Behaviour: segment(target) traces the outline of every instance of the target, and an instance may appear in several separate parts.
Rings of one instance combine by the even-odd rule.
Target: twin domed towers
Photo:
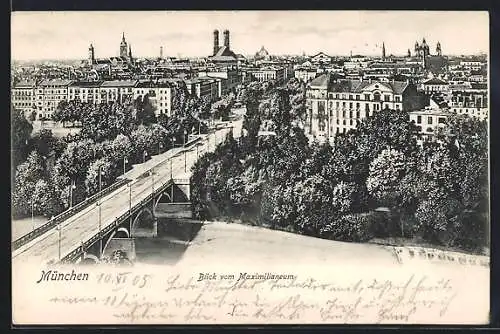
[[[220,48],[219,41],[219,29],[218,31],[217,29],[213,31],[213,43],[214,41],[213,50],[213,55],[214,55],[218,52]],[[230,35],[229,30],[224,30],[223,34],[224,36],[224,42],[223,46],[224,46],[228,49],[230,49]]]

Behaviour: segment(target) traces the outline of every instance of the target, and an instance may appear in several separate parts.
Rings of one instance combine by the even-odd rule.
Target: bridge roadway
[[[92,205],[91,207],[70,217],[60,225],[60,238],[58,228],[54,228],[20,248],[12,252],[12,266],[33,263],[41,264],[59,260],[79,246],[99,233],[99,209],[97,205]],[[156,188],[170,180],[171,174],[170,166],[172,166],[172,173],[173,179],[188,178],[190,173],[190,169],[197,159],[197,150],[194,146],[189,148],[174,151],[173,157],[165,160],[152,168],[153,175],[148,174],[141,178],[131,181],[129,185],[124,185],[107,198],[100,204],[101,214],[101,230],[114,223],[115,219],[128,211],[130,198],[132,209],[152,193],[153,180]],[[199,156],[208,151],[214,151],[216,139],[218,145],[232,128],[225,127],[205,136],[198,148]],[[232,122],[234,136],[238,137],[240,133],[241,121]],[[186,159],[187,173],[185,173],[185,159]],[[186,150],[186,158],[183,155]],[[172,164],[169,163],[172,158]]]

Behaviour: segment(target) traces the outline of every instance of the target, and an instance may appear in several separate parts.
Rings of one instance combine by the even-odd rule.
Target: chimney
[[[230,43],[229,30],[225,30],[224,33],[224,46],[226,46],[229,50],[230,48]]]
[[[219,32],[218,30],[214,30],[213,35],[214,36],[213,39],[214,44],[213,49],[213,54],[214,56],[217,52],[219,48]]]

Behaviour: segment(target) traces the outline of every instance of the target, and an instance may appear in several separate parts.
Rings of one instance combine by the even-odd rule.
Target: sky
[[[254,54],[263,46],[272,54],[303,54],[312,55],[321,51],[333,56],[354,54],[381,55],[381,44],[385,42],[386,54],[402,55],[407,53],[408,47],[412,52],[415,41],[421,42],[424,36],[434,54],[437,41],[441,43],[443,54],[451,55],[489,53],[489,17],[487,11],[280,11],[148,11],[122,12],[118,11],[98,12],[13,12],[11,22],[11,55],[13,60],[58,59],[87,59],[89,43],[94,44],[96,58],[118,56],[123,31],[135,57],[158,57],[162,45],[164,56],[185,57],[202,57],[210,55],[213,49],[213,29],[219,29],[221,45],[223,41],[222,30],[229,29],[232,51],[246,55]]]

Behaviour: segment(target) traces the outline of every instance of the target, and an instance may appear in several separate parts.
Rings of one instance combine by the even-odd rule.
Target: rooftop
[[[82,88],[91,87],[100,87],[103,82],[104,81],[76,81],[72,83],[68,86],[75,87],[84,87]]]
[[[112,81],[104,81],[101,86],[102,87],[134,87],[138,82],[135,80],[114,80]]]
[[[74,81],[70,80],[64,80],[58,79],[54,79],[52,80],[45,80],[40,83],[40,86],[68,86]]]
[[[447,116],[452,114],[446,109],[422,109],[420,110],[411,111],[408,113],[412,114],[425,115]]]
[[[14,88],[34,88],[36,86],[35,82],[21,81],[15,85]]]
[[[227,47],[225,46],[221,46],[223,47],[220,47],[216,54],[209,58],[212,60],[219,61],[236,61],[237,59],[236,55]]]
[[[334,92],[345,92],[360,93],[371,85],[375,85],[374,88],[378,85],[385,87],[391,90],[396,94],[402,94],[407,87],[408,87],[409,83],[405,81],[396,81],[382,82],[374,80],[349,80],[347,79],[335,80],[339,76],[334,76],[330,73],[326,73],[319,76],[311,81],[310,87],[315,87],[319,88],[328,89]]]
[[[171,86],[171,84],[167,82],[158,82],[148,81],[144,81],[142,82],[138,82],[136,86],[134,87],[139,88],[170,88]]]
[[[426,79],[428,80],[423,81],[423,84],[436,85],[446,85],[449,83],[444,80],[439,78],[433,77],[435,78]]]

